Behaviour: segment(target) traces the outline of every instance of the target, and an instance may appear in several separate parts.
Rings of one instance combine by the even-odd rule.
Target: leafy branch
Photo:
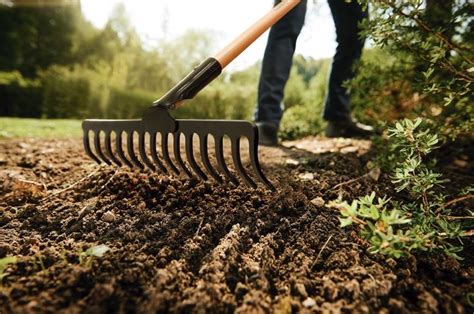
[[[378,253],[396,258],[409,255],[413,251],[440,251],[460,259],[457,253],[462,250],[462,242],[455,246],[453,241],[471,235],[471,231],[465,233],[459,221],[474,219],[474,215],[456,217],[450,215],[450,211],[444,202],[445,196],[435,192],[434,188],[447,181],[441,179],[441,174],[435,173],[423,162],[425,157],[435,149],[439,141],[437,135],[431,133],[429,128],[423,128],[423,120],[419,118],[414,121],[406,120],[396,123],[394,128],[389,129],[390,139],[394,148],[400,156],[395,167],[392,181],[395,185],[397,192],[407,191],[412,200],[402,203],[383,198],[376,198],[375,192],[348,203],[339,199],[330,205],[339,209],[341,214],[340,221],[342,228],[354,224],[360,226],[360,234],[370,245],[369,252]]]

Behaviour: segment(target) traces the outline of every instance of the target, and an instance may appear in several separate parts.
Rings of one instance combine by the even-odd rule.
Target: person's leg
[[[324,113],[324,119],[328,121],[351,121],[351,113],[350,100],[346,88],[342,86],[344,82],[354,77],[353,65],[360,59],[365,40],[359,36],[360,29],[357,24],[367,17],[367,13],[357,1],[346,2],[345,0],[327,0],[332,13],[336,29],[338,46],[333,61],[329,81]]]
[[[303,26],[306,12],[307,0],[303,1],[278,22],[271,28],[263,60],[259,85],[258,90],[258,97],[255,118],[255,122],[269,122],[278,126],[282,116],[282,103],[284,95],[284,89],[289,77],[292,61],[297,39]]]

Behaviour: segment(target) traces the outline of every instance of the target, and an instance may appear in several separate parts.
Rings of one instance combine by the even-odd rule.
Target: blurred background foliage
[[[0,116],[40,118],[138,118],[144,110],[200,62],[219,48],[214,46],[213,34],[191,31],[171,41],[161,41],[158,46],[150,48],[141,40],[128,18],[123,5],[117,5],[104,29],[96,29],[83,17],[79,0],[35,0],[36,6],[25,6],[21,0],[0,1]],[[353,99],[354,113],[359,119],[371,123],[389,123],[404,117],[421,116],[433,119],[445,127],[444,133],[454,134],[467,133],[472,130],[473,34],[473,4],[466,0],[450,0],[445,2],[414,0],[378,0],[371,3],[371,20],[364,25],[366,34],[376,48],[367,49],[359,66],[358,76],[348,84]],[[285,95],[285,113],[281,126],[281,138],[288,139],[318,133],[324,128],[321,116],[331,59],[319,60],[296,55]],[[252,119],[259,76],[260,62],[244,70],[226,72],[194,99],[176,111],[175,116],[182,118]]]
[[[39,118],[139,118],[144,110],[199,63],[219,48],[214,46],[213,34],[191,31],[171,41],[161,41],[158,46],[151,49],[143,43],[128,19],[123,5],[118,5],[104,28],[96,29],[83,17],[79,1],[59,0],[53,4],[40,0],[36,6],[23,6],[21,1],[10,1],[9,5],[0,3],[0,116]],[[287,110],[282,126],[282,138],[290,138],[319,132],[322,128],[321,111],[330,60],[316,60],[297,55],[286,91],[285,103]],[[175,116],[182,118],[252,119],[255,105],[260,66],[258,62],[244,70],[226,72],[195,98],[175,112]]]

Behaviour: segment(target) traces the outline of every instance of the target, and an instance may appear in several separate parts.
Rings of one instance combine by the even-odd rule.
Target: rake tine
[[[106,131],[105,141],[105,145],[106,151],[112,161],[119,166],[122,166],[121,162],[116,158],[112,151],[111,136],[111,131],[107,132]]]
[[[211,164],[209,158],[207,142],[208,142],[208,133],[201,138],[200,136],[200,151],[201,159],[206,169],[211,175],[218,183],[222,183],[223,181],[219,174],[216,171]]]
[[[150,150],[152,158],[155,163],[159,168],[162,172],[167,173],[169,172],[167,170],[159,159],[157,151],[156,143],[156,139],[157,133],[153,132],[151,135],[150,140]]]
[[[145,148],[145,134],[144,132],[140,132],[139,135],[139,152],[142,160],[148,168],[149,168],[153,171],[157,170],[156,169],[154,165],[150,161],[146,153]]]
[[[215,147],[216,157],[218,164],[219,168],[221,169],[234,185],[238,186],[239,185],[239,181],[233,175],[229,170],[225,163],[225,161],[223,151],[223,138],[221,135],[220,137],[216,139]]]
[[[127,148],[128,154],[131,160],[134,165],[141,169],[144,169],[144,167],[140,162],[135,154],[134,150],[133,131],[127,133]]]
[[[240,155],[240,138],[235,139],[234,137],[231,141],[231,144],[232,156],[236,169],[240,175],[244,180],[249,187],[255,188],[257,187],[256,183],[250,178],[246,172],[244,167],[243,167]]]
[[[171,159],[169,155],[168,144],[168,133],[164,134],[162,134],[162,147],[163,157],[166,163],[172,170],[175,174],[179,175],[181,173],[180,172],[176,166],[174,164]]]
[[[122,131],[118,132],[117,131],[116,140],[116,151],[120,158],[128,167],[133,168],[133,166],[130,162],[126,157],[123,150],[122,145]]]
[[[187,133],[185,136],[185,147],[187,159],[191,167],[194,171],[203,181],[207,181],[209,179],[208,178],[205,173],[201,170],[194,157],[193,150],[193,134],[188,135]]]
[[[83,137],[83,144],[86,152],[88,156],[92,159],[97,163],[100,164],[101,162],[93,153],[90,146],[89,137],[89,131],[85,131]]]
[[[101,148],[100,145],[100,130],[98,133],[94,132],[94,144],[96,152],[100,159],[104,161],[107,165],[111,165],[111,164],[110,160],[107,159],[103,153]]]
[[[257,151],[258,153],[258,138],[253,141],[253,143],[249,143],[249,154],[251,163],[256,174],[258,179],[268,188],[275,193],[276,189],[273,185],[264,175],[259,163],[258,156]]]
[[[176,132],[175,134],[174,132],[173,148],[174,146],[174,155],[176,160],[178,164],[181,168],[186,174],[189,178],[193,178],[193,174],[190,171],[186,166],[183,161],[180,154],[180,138],[181,134],[180,132]]]

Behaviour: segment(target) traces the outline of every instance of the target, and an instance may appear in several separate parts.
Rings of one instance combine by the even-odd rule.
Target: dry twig
[[[74,187],[80,183],[91,177],[97,173],[101,168],[100,165],[96,170],[84,177],[77,181],[65,188],[59,191],[57,191],[41,199],[41,201],[44,201],[51,198],[52,197],[62,193]]]
[[[345,185],[349,184],[354,183],[370,175],[367,173],[363,175],[354,179],[352,179],[348,181],[340,183],[333,187],[333,189],[337,189],[340,188]]]
[[[474,194],[471,194],[467,195],[454,199],[450,201],[445,204],[445,207],[447,207],[456,203],[461,202],[468,199],[474,198]]]
[[[315,268],[314,267],[318,262],[320,258],[322,253],[327,246],[329,242],[332,238],[333,235],[331,234],[326,241],[319,252],[314,263],[313,264],[311,268]]]

